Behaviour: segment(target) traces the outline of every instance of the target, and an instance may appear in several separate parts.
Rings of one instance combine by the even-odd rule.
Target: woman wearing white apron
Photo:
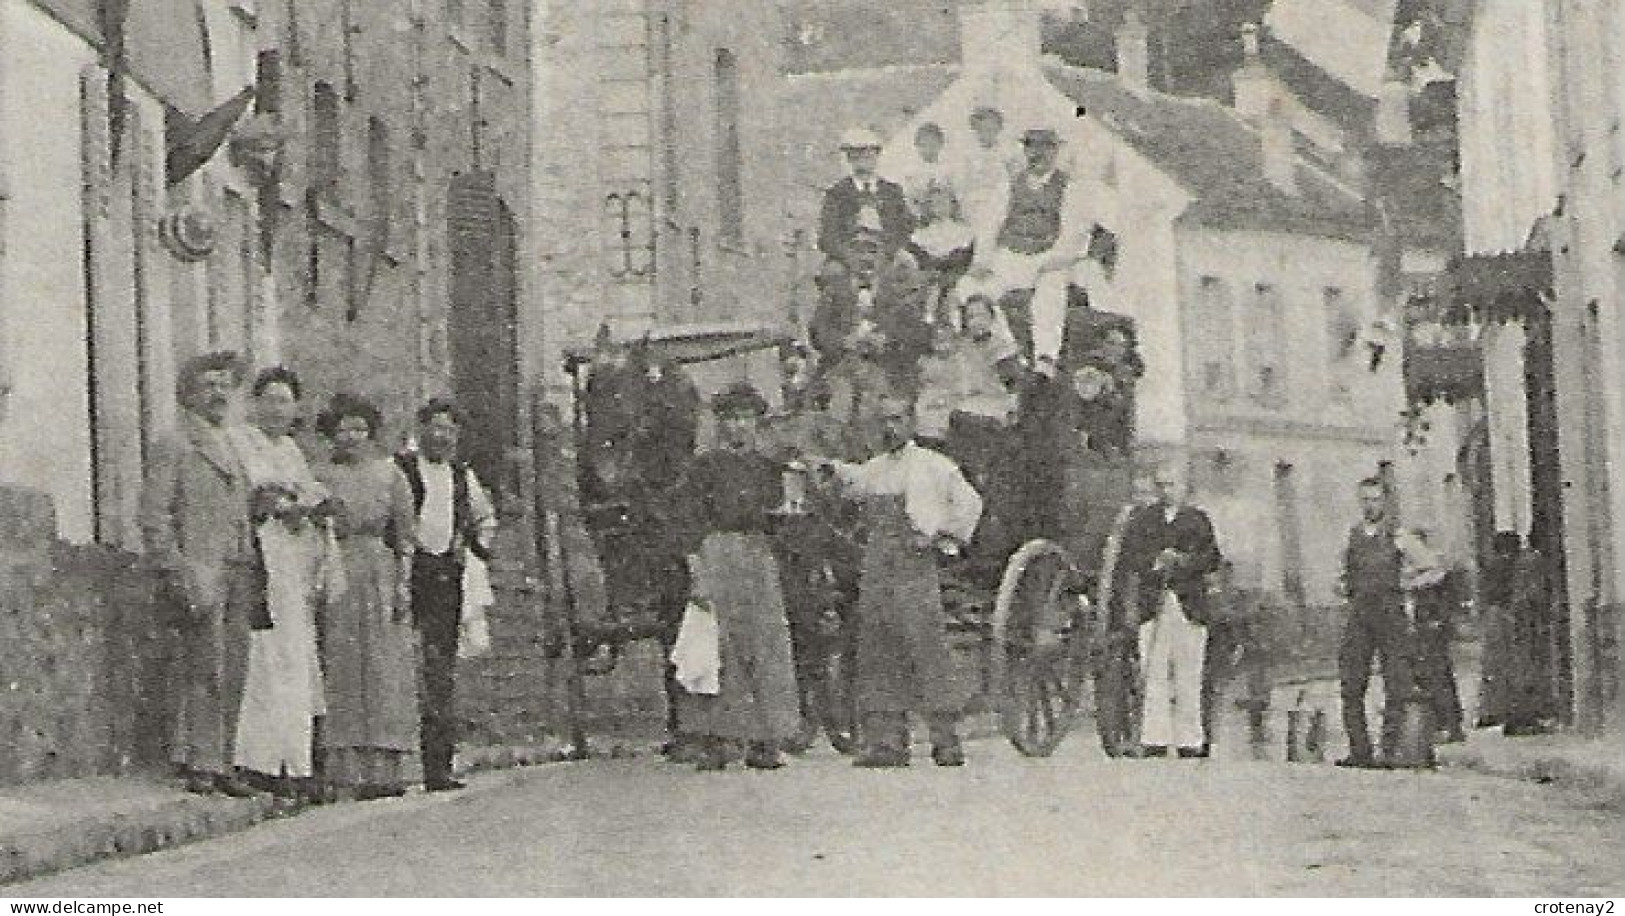
[[[254,426],[236,427],[230,432],[255,491],[256,534],[263,564],[264,604],[253,626],[242,710],[238,725],[235,763],[250,778],[282,794],[315,794],[312,753],[314,718],[324,713],[323,680],[318,656],[314,607],[318,594],[339,588],[328,528],[320,521],[326,492],[315,479],[291,433],[300,407],[301,387],[296,375],[285,368],[262,371],[253,387]]]

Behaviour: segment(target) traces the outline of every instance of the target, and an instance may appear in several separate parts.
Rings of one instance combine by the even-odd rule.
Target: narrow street
[[[206,844],[100,865],[7,889],[18,896],[83,896],[986,895],[1584,896],[1619,892],[1625,829],[1616,813],[1592,809],[1550,787],[1457,773],[1362,772],[1242,759],[1244,748],[1214,760],[1115,761],[1075,735],[1051,760],[1022,760],[1001,740],[972,741],[969,767],[940,770],[919,759],[909,771],[856,771],[823,746],[780,771],[703,774],[648,758],[565,764],[480,776],[462,793],[332,807]]]
[[[1625,876],[1625,0],[0,0],[0,896],[75,898],[778,897],[1619,897]],[[699,765],[668,763],[654,748],[679,734]],[[831,733],[775,768],[803,730]]]

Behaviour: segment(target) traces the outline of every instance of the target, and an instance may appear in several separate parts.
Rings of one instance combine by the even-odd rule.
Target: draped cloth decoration
[[[256,95],[256,87],[248,86],[227,101],[195,120],[174,107],[166,107],[165,132],[168,139],[165,162],[167,185],[176,185],[199,170],[219,149]]]

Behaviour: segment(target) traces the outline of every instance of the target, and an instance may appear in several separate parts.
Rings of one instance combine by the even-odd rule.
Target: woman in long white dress
[[[314,719],[324,712],[323,682],[318,653],[315,602],[320,592],[337,590],[340,579],[329,548],[330,535],[321,516],[327,493],[314,477],[292,433],[300,409],[301,385],[295,373],[282,367],[264,370],[253,384],[253,425],[236,427],[230,432],[255,491],[256,532],[264,571],[264,605],[251,637],[246,684],[236,739],[235,763],[250,778],[282,794],[315,794],[313,755]]]

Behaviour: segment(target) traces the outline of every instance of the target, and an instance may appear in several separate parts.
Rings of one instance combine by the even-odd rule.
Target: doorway
[[[517,273],[517,227],[512,211],[498,195],[494,172],[481,170],[459,175],[451,180],[448,197],[449,297],[448,334],[452,393],[463,418],[463,454],[484,483],[499,495],[514,493],[518,482],[508,457],[520,441]]]

